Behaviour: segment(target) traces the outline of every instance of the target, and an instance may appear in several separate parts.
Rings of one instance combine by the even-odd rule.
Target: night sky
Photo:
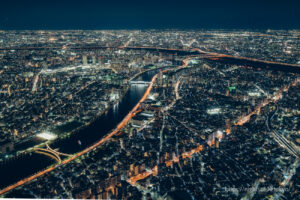
[[[150,29],[154,28],[163,29],[203,29],[207,28],[212,29],[217,29],[221,28],[230,29],[300,29],[300,0],[254,0],[250,1],[246,0],[197,0],[184,0],[180,1],[174,0],[150,0],[130,1],[108,0],[104,1],[78,0],[69,1],[63,0],[1,0],[0,9],[0,29],[4,30],[7,29]]]

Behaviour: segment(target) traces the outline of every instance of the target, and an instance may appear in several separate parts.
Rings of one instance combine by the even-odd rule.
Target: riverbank
[[[60,140],[65,139],[71,135],[76,133],[82,130],[88,126],[95,121],[109,110],[115,105],[119,103],[122,98],[126,95],[130,87],[127,84],[123,90],[122,95],[120,96],[118,100],[113,102],[114,103],[109,103],[109,106],[105,109],[103,110],[94,117],[87,122],[75,128],[70,131],[64,133],[60,135],[54,140],[49,140],[51,141],[46,140],[42,140],[34,142],[30,142],[39,139],[35,136],[33,137],[27,141],[25,142],[32,143],[35,145],[24,149],[22,149],[18,150],[18,148],[16,151],[10,152],[10,156],[5,158],[4,156],[2,160],[0,160],[0,164],[6,161],[8,161],[14,158],[27,153],[33,152],[35,148],[41,148],[45,147],[46,143],[50,145]],[[33,143],[38,143],[36,144]]]
[[[33,142],[29,142],[37,139],[38,138],[34,137],[27,141],[30,145],[31,143],[33,145],[29,147],[24,146],[27,148],[22,149],[18,149],[15,151],[11,152],[10,156],[5,158],[4,156],[0,163],[0,164],[5,161],[13,160],[14,158],[19,156],[25,154],[23,153],[28,153],[33,152],[35,148],[44,148],[46,143],[48,143],[51,147],[51,145],[55,145],[57,143],[61,140],[64,140],[73,135],[83,130],[87,127],[89,126],[100,118],[111,109],[116,105],[120,103],[120,102],[128,92],[130,88],[130,81],[139,77],[148,72],[153,71],[160,69],[165,67],[156,67],[158,68],[144,70],[136,74],[132,77],[128,79],[127,78],[127,82],[122,89],[122,94],[117,101],[112,102],[114,103],[109,103],[109,106],[105,109],[89,120],[81,125],[69,131],[59,135],[58,136],[55,140],[46,141],[48,140],[42,140]]]
[[[59,166],[64,165],[72,161],[82,155],[94,149],[108,140],[113,136],[119,132],[129,121],[134,115],[136,113],[134,113],[138,108],[140,106],[141,102],[145,101],[149,94],[152,88],[154,82],[157,76],[158,75],[154,75],[152,78],[150,83],[145,92],[143,92],[143,95],[135,105],[125,117],[116,127],[116,128],[111,131],[107,134],[103,136],[101,140],[77,153],[70,157],[62,161],[62,163],[58,165],[51,166],[44,170],[38,172],[33,175],[30,176],[21,180],[16,183],[5,188],[0,191],[0,195],[1,195],[11,190],[37,178],[47,173],[52,171],[58,167]]]

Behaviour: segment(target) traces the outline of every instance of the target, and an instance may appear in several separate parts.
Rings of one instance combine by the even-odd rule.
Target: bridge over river
[[[145,100],[151,91],[153,79],[157,71],[153,70],[141,74],[134,80],[125,96],[119,101],[118,106],[112,107],[109,109],[107,113],[100,116],[88,126],[72,134],[67,138],[55,141],[51,145],[46,144],[43,148],[34,148],[31,153],[24,154],[8,161],[0,163],[0,190],[0,195],[5,193],[10,190],[19,186],[53,170],[59,165],[65,164],[86,153],[92,149],[108,140],[113,135],[117,133],[122,127],[126,125],[129,120],[139,111],[140,102]],[[67,157],[66,161],[62,159],[62,156]],[[78,141],[82,141],[79,145]]]
[[[65,164],[88,152],[98,146],[102,144],[119,131],[135,114],[139,107],[140,103],[146,99],[150,92],[154,81],[156,77],[155,71],[149,71],[145,74],[141,74],[142,80],[135,79],[131,80],[132,85],[129,90],[119,103],[119,106],[112,108],[105,114],[99,117],[88,126],[84,128],[64,139],[55,141],[51,144],[52,148],[48,146],[44,148],[36,149],[34,154],[34,152],[20,156],[4,163],[0,163],[0,190],[0,195],[1,195],[15,188],[55,169],[59,165],[53,165],[55,160],[60,165]],[[190,57],[193,58],[198,56],[204,59],[225,61],[268,66],[272,66],[276,69],[283,70],[288,69],[298,73],[300,69],[300,65],[287,64],[274,62],[265,61],[249,58],[238,57],[214,53],[205,52],[197,49],[187,51],[183,50],[148,47],[126,47],[128,49],[133,49],[140,50],[142,49],[158,51],[164,51],[170,53],[179,53],[190,54]],[[182,67],[184,67],[188,64],[187,59],[184,59]],[[68,156],[68,159],[62,161],[61,156]],[[15,50],[25,50],[28,48],[23,48]],[[54,158],[48,160],[48,156]],[[125,47],[115,47],[120,49]],[[101,47],[105,49],[110,47]],[[1,48],[0,51],[5,49]]]

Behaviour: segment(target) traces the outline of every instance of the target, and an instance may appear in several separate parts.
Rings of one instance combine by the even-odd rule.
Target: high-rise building
[[[87,65],[87,56],[85,55],[83,55],[82,58],[83,65]]]
[[[163,74],[161,70],[159,73],[158,80],[159,78],[159,86],[161,86],[162,88],[163,82]]]
[[[100,68],[105,66],[104,65],[102,58],[100,59],[98,59],[99,65]]]
[[[92,64],[94,64],[95,66],[96,62],[96,56],[92,56]]]

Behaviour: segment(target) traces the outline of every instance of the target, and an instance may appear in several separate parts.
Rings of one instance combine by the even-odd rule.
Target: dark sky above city
[[[108,0],[104,1],[100,0],[96,1],[88,0],[74,1],[60,0],[8,0],[6,1],[1,1],[0,12],[0,29],[105,29],[143,29],[160,28],[167,29],[171,28],[188,29],[193,28],[200,29],[209,28],[216,29],[220,28],[233,29],[243,29],[247,28],[256,29],[300,29],[300,1],[298,0],[239,0],[184,0],[180,1],[176,0],[148,0],[132,1]]]

